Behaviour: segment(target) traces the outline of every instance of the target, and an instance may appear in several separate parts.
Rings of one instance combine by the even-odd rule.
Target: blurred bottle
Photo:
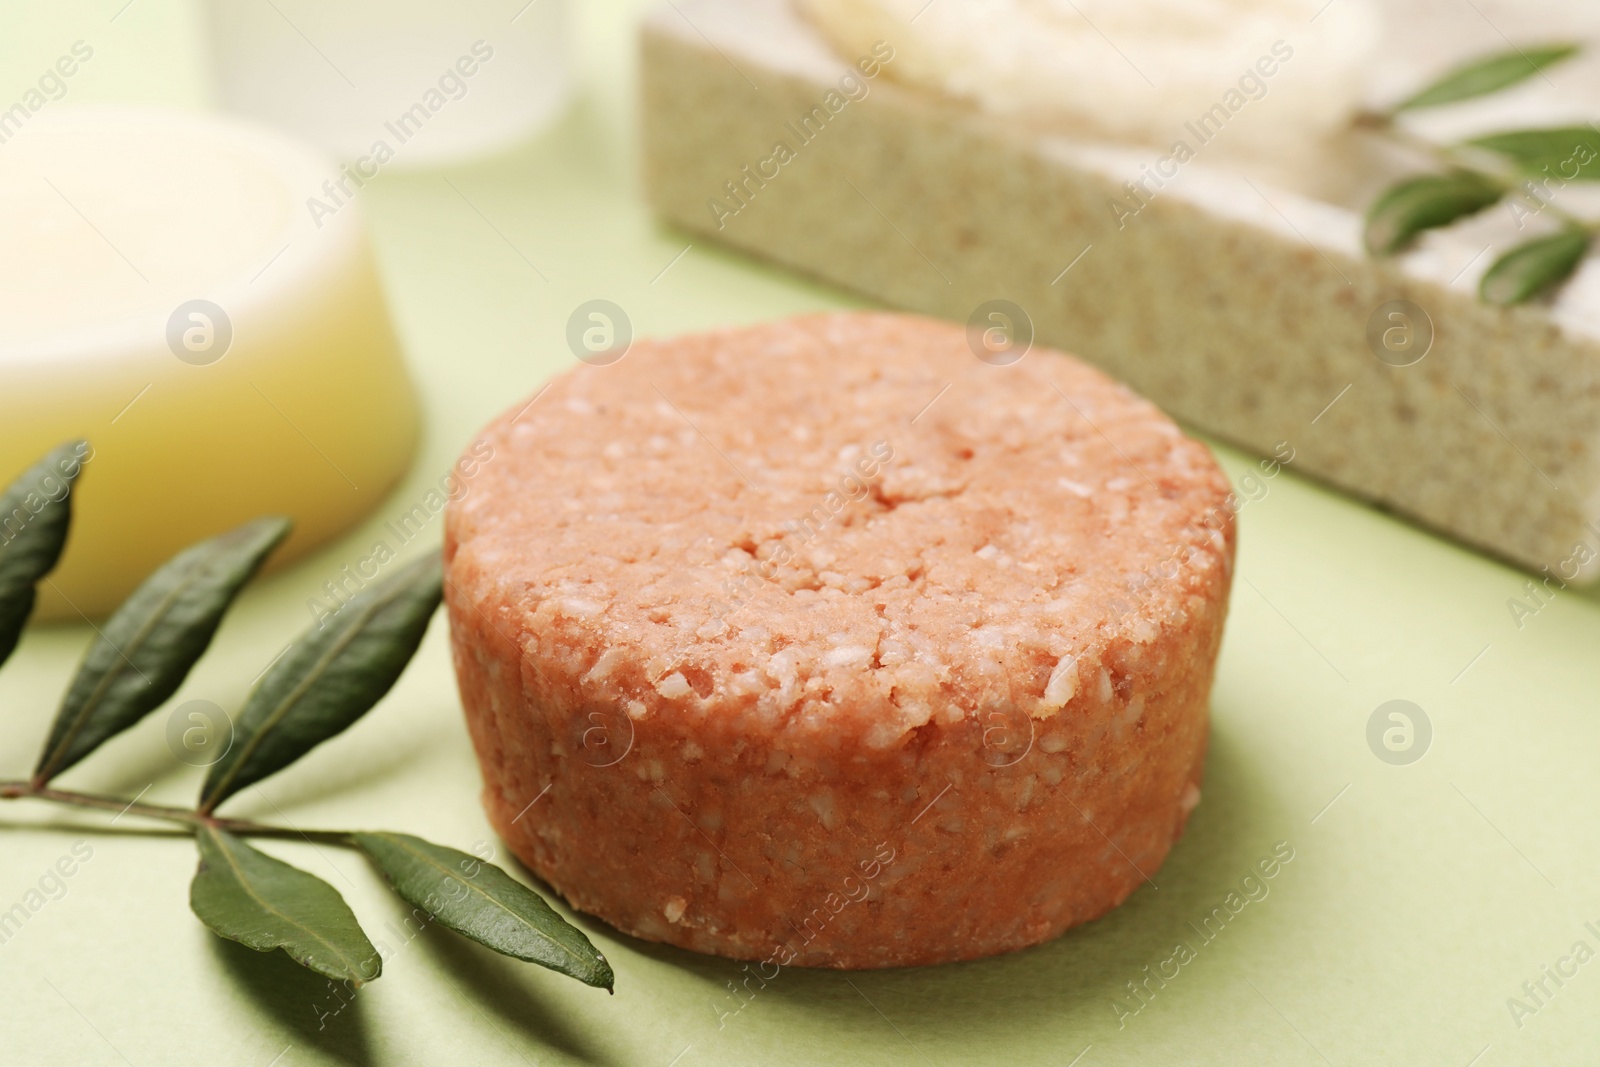
[[[564,0],[205,0],[210,52],[222,107],[276,125],[316,143],[345,161],[365,161],[364,177],[383,167],[437,166],[495,152],[535,134],[558,118],[567,100],[570,82]]]

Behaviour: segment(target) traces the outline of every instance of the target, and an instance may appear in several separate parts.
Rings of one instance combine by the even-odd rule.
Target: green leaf
[[[299,964],[330,978],[360,985],[381,975],[381,957],[338,892],[325,881],[254,849],[242,839],[215,826],[202,826],[196,835],[201,860],[191,886],[190,899],[192,911],[216,934],[262,952],[282,949]]]
[[[1472,139],[1465,143],[1506,157],[1523,173],[1564,181],[1580,180],[1593,181],[1600,180],[1600,131],[1588,126],[1574,126],[1504,132]]]
[[[0,664],[12,653],[36,601],[36,583],[56,565],[65,543],[71,519],[71,490],[89,446],[81,439],[58,446],[20,476],[0,496]]]
[[[210,770],[202,791],[201,810],[208,812],[233,793],[282,769],[322,742],[351,726],[391,688],[416,650],[441,597],[442,577],[439,556],[430,554],[385,581],[362,590],[330,617],[298,639],[267,672],[248,698],[237,723],[235,745]]]
[[[1365,222],[1364,239],[1367,249],[1374,255],[1395,252],[1421,231],[1442,226],[1494,204],[1503,194],[1501,187],[1482,176],[1470,171],[1458,170],[1446,174],[1422,176],[1401,181],[1381,194],[1369,209]]]
[[[610,965],[584,934],[557,914],[543,899],[501,869],[468,854],[409,835],[389,832],[353,833],[357,845],[379,866],[399,896],[415,907],[422,908],[447,927],[502,954],[541,965],[598,988],[613,990],[614,976]]]
[[[1580,230],[1566,230],[1549,236],[1532,240],[1514,248],[1499,258],[1486,272],[1479,283],[1480,296],[1487,302],[1503,305],[1520,303],[1567,279],[1574,271],[1589,248],[1592,235]]]
[[[172,695],[211,641],[225,611],[268,554],[286,535],[292,523],[284,517],[265,517],[185,549],[154,571],[110,617],[89,649],[63,701],[35,775],[44,782],[79,761],[107,739],[128,728]]]
[[[1397,106],[1396,111],[1436,106],[1485,95],[1518,83],[1577,53],[1581,47],[1576,44],[1556,44],[1542,47],[1530,47],[1492,55],[1466,64],[1453,70]]]

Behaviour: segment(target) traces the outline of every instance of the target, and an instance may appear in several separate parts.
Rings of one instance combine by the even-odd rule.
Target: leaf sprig
[[[389,691],[414,655],[442,595],[442,565],[432,553],[363,590],[289,646],[252,689],[238,717],[233,746],[211,767],[193,810],[54,788],[53,779],[171,698],[208,646],[228,608],[292,526],[286,518],[266,516],[185,549],[151,574],[102,626],[71,681],[32,777],[0,782],[0,799],[32,799],[108,810],[180,824],[195,835],[200,861],[189,892],[192,911],[216,934],[263,952],[280,949],[311,971],[358,986],[381,975],[382,958],[337,890],[321,879],[254,848],[245,837],[300,837],[362,851],[402,899],[442,925],[503,954],[543,966],[598,988],[614,989],[613,969],[586,936],[509,873],[473,855],[394,831],[296,830],[215,814],[218,806],[353,725]],[[0,495],[0,515],[23,517],[0,528],[0,664],[12,653],[36,599],[36,586],[58,563],[70,528],[72,488],[88,444],[71,441],[49,453]]]
[[[1389,255],[1404,249],[1419,233],[1451,224],[1485,210],[1534,180],[1600,181],[1600,126],[1575,126],[1509,131],[1472,138],[1453,145],[1435,144],[1409,134],[1396,122],[1402,114],[1480,97],[1520,83],[1577,54],[1580,46],[1566,42],[1489,55],[1454,69],[1388,111],[1362,115],[1362,123],[1422,151],[1439,163],[1441,171],[1403,179],[1382,192],[1367,209],[1363,240],[1371,255]],[[1526,209],[1529,215],[1548,210],[1561,224],[1559,231],[1518,244],[1494,261],[1480,280],[1479,293],[1482,300],[1503,306],[1520,303],[1554,290],[1572,276],[1600,233],[1600,223],[1579,218],[1530,191],[1539,207]]]

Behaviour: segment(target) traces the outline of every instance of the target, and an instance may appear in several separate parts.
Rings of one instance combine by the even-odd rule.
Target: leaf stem
[[[302,830],[265,824],[243,819],[212,816],[201,811],[169,806],[125,801],[115,797],[58,789],[23,780],[0,780],[0,800],[33,799],[73,806],[105,810],[183,825],[195,831],[204,826],[213,826],[238,835],[302,838],[323,843],[354,847],[353,839],[347,831]]]
[[[1469,171],[1501,186],[1509,193],[1522,193],[1519,181],[1526,176],[1512,167],[1485,168],[1482,164],[1483,155],[1470,149],[1464,151],[1458,146],[1438,143],[1418,134],[1399,123],[1392,112],[1361,111],[1352,120],[1355,126],[1428,158],[1440,166]],[[1554,204],[1550,199],[1536,198],[1542,204],[1541,211],[1546,210],[1569,227],[1592,233],[1600,232],[1600,221],[1586,220]]]

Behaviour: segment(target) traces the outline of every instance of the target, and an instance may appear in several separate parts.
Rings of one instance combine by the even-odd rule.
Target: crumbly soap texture
[[[484,774],[487,812],[512,849],[575,906],[639,937],[774,966],[884,967],[973,958],[1032,945],[1110,910],[1157,870],[1199,798],[1212,674],[1225,617],[1235,540],[1226,480],[1210,455],[1150,403],[1075,358],[1037,348],[1009,366],[980,361],[962,327],[905,315],[866,313],[812,317],[635,345],[619,363],[577,367],[488,427],[475,449],[493,453],[447,515],[447,596],[460,691]]]

